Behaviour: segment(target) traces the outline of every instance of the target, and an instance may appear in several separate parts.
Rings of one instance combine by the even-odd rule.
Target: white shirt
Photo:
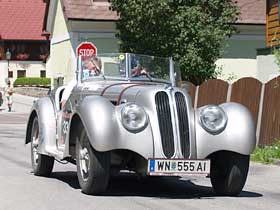
[[[76,79],[72,80],[71,80],[66,86],[63,92],[62,96],[61,101],[67,101],[70,96],[71,93],[73,89],[76,85],[77,83]]]

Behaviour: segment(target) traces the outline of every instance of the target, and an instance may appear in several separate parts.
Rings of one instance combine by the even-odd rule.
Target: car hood
[[[171,86],[168,86],[170,85],[160,83],[128,82],[105,82],[101,83],[84,83],[81,89],[82,93],[88,95],[97,95],[104,96],[117,105],[124,102],[135,102],[145,98],[149,95],[150,95],[161,90],[164,90]]]

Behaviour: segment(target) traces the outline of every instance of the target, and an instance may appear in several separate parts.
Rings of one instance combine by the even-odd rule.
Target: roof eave
[[[49,12],[49,10],[50,0],[43,0],[44,3],[46,3],[45,14],[44,15],[43,26],[42,31],[46,31],[47,27],[47,23]]]
[[[255,22],[256,23],[248,22],[236,22],[231,24],[236,25],[257,25],[264,26],[267,24],[263,23]]]
[[[71,21],[87,21],[102,22],[114,22],[118,20],[119,19],[112,19],[114,18],[110,19],[102,19],[88,18],[80,18],[68,17],[68,20]]]

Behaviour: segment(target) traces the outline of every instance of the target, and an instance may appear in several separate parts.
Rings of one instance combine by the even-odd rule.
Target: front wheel
[[[81,187],[83,193],[92,195],[96,195],[100,194],[105,191],[107,187],[109,182],[110,172],[110,152],[99,152],[93,149],[90,143],[87,135],[85,130],[83,129],[79,138],[76,143],[76,154],[77,170],[78,180]]]
[[[231,152],[220,152],[211,157],[211,170],[210,175],[211,181],[213,188],[217,195],[226,196],[237,196],[242,190],[245,184],[247,177],[249,166],[249,155],[243,155]]]
[[[45,155],[39,153],[38,150],[40,139],[40,134],[39,136],[40,130],[40,129],[37,116],[35,117],[33,121],[31,135],[31,161],[34,175],[40,176],[44,176],[46,177],[50,176],[51,173],[53,168],[54,162],[54,158],[49,156]]]

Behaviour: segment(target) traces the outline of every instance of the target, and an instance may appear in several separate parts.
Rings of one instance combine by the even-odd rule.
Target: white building
[[[64,77],[65,83],[74,77],[74,66],[76,65],[75,58],[75,49],[81,42],[86,41],[93,42],[98,49],[98,53],[103,53],[118,52],[119,48],[118,41],[115,37],[116,30],[115,26],[115,22],[118,18],[117,14],[109,10],[110,2],[100,0],[96,1],[84,0],[85,1],[63,0],[50,0],[49,5],[48,16],[45,28],[51,35],[51,42],[50,55],[47,61],[47,77],[55,78],[60,77]]]
[[[258,74],[257,59],[257,49],[265,47],[265,35],[266,13],[266,4],[265,0],[237,0],[237,3],[240,8],[240,15],[238,20],[235,26],[237,28],[238,34],[234,35],[228,40],[226,41],[224,51],[225,51],[222,59],[217,60],[216,64],[222,68],[222,73],[221,78],[225,80],[231,79],[231,83],[232,82],[240,78],[245,77],[253,77],[259,79],[260,81],[264,81],[264,75]]]
[[[0,87],[3,87],[7,78],[13,81],[19,77],[46,77],[46,66],[44,61],[48,54],[49,50],[49,42],[43,31],[43,21],[46,10],[46,4],[41,0],[17,1],[19,0],[1,0],[0,13]],[[10,56],[5,56],[8,51]]]

